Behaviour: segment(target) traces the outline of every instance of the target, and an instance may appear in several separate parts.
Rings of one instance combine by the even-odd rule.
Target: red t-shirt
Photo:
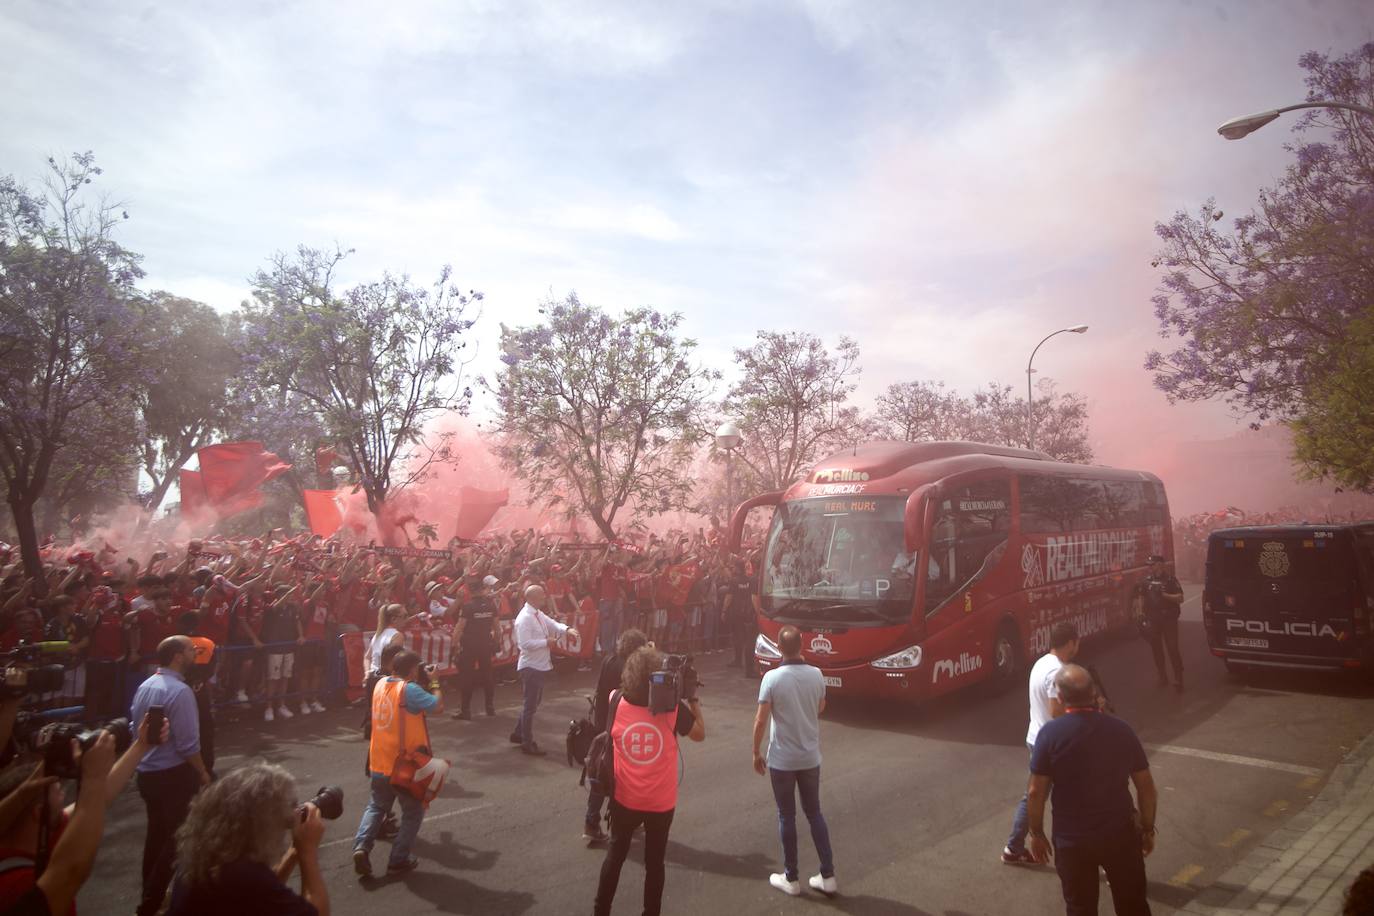
[[[98,612],[91,627],[91,640],[89,648],[89,658],[94,659],[112,660],[123,656],[126,650],[123,632],[123,613],[117,605]]]
[[[323,601],[318,601],[312,606],[302,606],[301,619],[303,630],[303,634],[306,639],[323,639],[326,634],[326,625],[329,614],[329,606]]]
[[[177,617],[179,609],[174,608],[165,615],[161,615],[154,609],[145,609],[137,613],[135,625],[138,629],[139,637],[140,657],[146,661],[155,658],[158,646],[163,639],[177,634]]]
[[[614,744],[615,800],[624,807],[638,811],[663,812],[675,809],[678,786],[678,734],[687,734],[694,724],[694,717],[685,704],[680,703],[677,710],[655,715],[646,708],[621,699],[610,731]]]
[[[623,566],[607,563],[602,569],[599,579],[599,589],[598,596],[600,600],[615,600],[622,597],[622,584],[625,580],[626,570]]]
[[[229,635],[229,624],[232,596],[219,588],[210,588],[203,597],[204,606],[201,611],[198,633],[210,639],[217,645],[227,644]]]
[[[233,610],[232,614],[238,618],[240,626],[235,627],[234,638],[250,644],[251,639],[242,625],[246,623],[251,632],[261,638],[261,632],[262,622],[265,611],[265,604],[261,598],[253,595],[244,594],[239,597]]]

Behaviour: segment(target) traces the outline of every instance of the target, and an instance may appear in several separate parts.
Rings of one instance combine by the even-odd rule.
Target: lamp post
[[[1087,332],[1089,328],[1086,324],[1080,324],[1055,331],[1043,338],[1032,351],[1026,368],[1028,393],[1027,406],[1027,448],[1034,449],[1033,388],[1032,383],[1033,361],[1037,352],[1043,344],[1056,335],[1064,333],[1082,334]]]
[[[1374,118],[1374,108],[1360,105],[1337,102],[1309,102],[1292,105],[1231,119],[1221,125],[1217,130],[1220,135],[1229,140],[1241,139],[1278,118],[1283,113],[1301,109],[1326,108],[1348,110]]]
[[[733,453],[742,441],[742,436],[738,426],[732,421],[725,421],[717,429],[715,433],[715,440],[717,445],[726,451],[727,457],[727,512],[733,512],[734,505],[733,484]]]

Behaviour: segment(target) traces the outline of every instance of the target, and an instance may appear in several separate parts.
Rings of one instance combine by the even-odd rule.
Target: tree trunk
[[[35,500],[23,498],[12,491],[8,500],[19,541],[20,550],[26,575],[33,580],[33,594],[38,597],[45,597],[47,593],[47,582],[39,551],[39,542],[33,514]]]
[[[608,541],[616,541],[616,534],[609,521],[604,518],[600,512],[592,512],[592,519],[599,531],[605,536]]]

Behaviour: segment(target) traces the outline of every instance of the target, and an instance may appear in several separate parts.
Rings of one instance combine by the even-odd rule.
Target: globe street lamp
[[[733,483],[733,453],[742,441],[742,436],[738,426],[732,421],[725,421],[717,429],[715,433],[715,441],[717,446],[725,450],[727,455],[727,510],[733,513],[734,506]]]
[[[1032,351],[1026,368],[1028,393],[1027,408],[1027,436],[1028,448],[1034,449],[1033,389],[1032,384],[1033,362],[1036,354],[1042,345],[1054,336],[1064,333],[1082,334],[1087,332],[1089,328],[1086,324],[1080,324],[1052,332],[1040,341]]]
[[[1347,110],[1374,117],[1374,108],[1353,104],[1337,102],[1310,102],[1287,106],[1232,119],[1222,124],[1218,129],[1219,134],[1229,140],[1241,139],[1278,118],[1281,114],[1295,110],[1317,108],[1329,108]]]

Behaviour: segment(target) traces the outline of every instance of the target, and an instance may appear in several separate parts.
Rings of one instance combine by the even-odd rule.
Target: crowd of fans
[[[270,721],[324,711],[327,687],[344,679],[333,667],[338,636],[379,629],[379,615],[400,604],[404,618],[385,623],[402,629],[451,633],[473,582],[487,579],[501,619],[514,619],[526,585],[536,582],[547,589],[551,616],[569,623],[594,612],[597,625],[576,657],[584,665],[614,647],[615,633],[630,626],[640,629],[667,651],[713,652],[728,644],[731,628],[752,642],[752,607],[727,616],[725,595],[753,572],[751,563],[728,557],[720,529],[647,535],[637,540],[598,543],[540,534],[530,530],[495,535],[478,542],[454,541],[442,549],[347,544],[310,535],[288,536],[277,530],[259,538],[212,537],[181,544],[151,543],[143,561],[106,545],[94,550],[52,545],[44,546],[44,587],[24,575],[18,551],[0,544],[0,652],[26,644],[44,644],[46,660],[65,665],[63,688],[35,698],[42,708],[85,706],[88,717],[120,714],[140,682],[156,669],[156,646],[171,634],[205,637],[219,647],[214,704],[254,710]]]
[[[1213,531],[1224,528],[1243,526],[1260,526],[1303,523],[1320,524],[1336,524],[1358,521],[1369,516],[1356,511],[1336,512],[1317,506],[1285,506],[1273,511],[1258,513],[1249,513],[1232,505],[1216,510],[1173,519],[1175,566],[1179,578],[1194,581],[1203,581],[1208,537]]]

